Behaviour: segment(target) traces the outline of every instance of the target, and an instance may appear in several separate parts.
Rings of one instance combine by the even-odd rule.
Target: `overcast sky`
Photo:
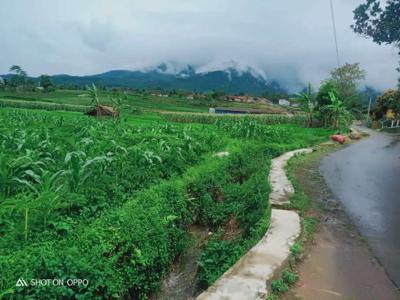
[[[336,66],[336,59],[329,6],[329,0],[145,0],[138,1],[131,0],[2,0],[0,8],[0,73],[6,73],[11,65],[19,64],[31,75],[68,73],[78,75],[98,73],[113,69],[136,69],[156,65],[162,62],[172,62],[178,67],[188,64],[200,66],[205,69],[223,65],[232,60],[242,65],[249,65],[265,73],[267,77],[290,81],[312,82],[317,84],[328,75],[329,71]],[[381,89],[395,87],[398,74],[395,70],[398,62],[397,50],[390,46],[379,46],[354,34],[350,28],[353,16],[352,11],[362,0],[334,0],[340,55],[342,62],[359,62],[367,72],[367,83]]]

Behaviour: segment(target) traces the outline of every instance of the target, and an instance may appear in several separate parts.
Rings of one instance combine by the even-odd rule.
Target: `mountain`
[[[134,71],[122,70],[114,70],[99,74],[83,76],[73,76],[64,74],[51,76],[54,83],[58,85],[69,86],[78,86],[82,87],[93,83],[100,86],[110,87],[145,88],[180,89],[198,92],[206,92],[214,90],[221,91],[231,94],[245,93],[252,94],[260,94],[267,91],[270,93],[284,93],[287,91],[276,81],[272,81],[266,80],[264,75],[260,72],[250,67],[241,67],[236,64],[232,64],[221,69],[211,68],[196,68],[189,65],[177,71],[175,66],[171,66],[171,64],[164,63],[152,68]]]

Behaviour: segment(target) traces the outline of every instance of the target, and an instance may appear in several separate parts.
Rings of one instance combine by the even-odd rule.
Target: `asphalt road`
[[[370,137],[351,145],[326,157],[322,162],[320,169],[328,185],[334,194],[340,199],[347,214],[358,228],[362,235],[367,238],[370,247],[384,267],[389,276],[399,288],[400,286],[400,136],[378,133],[369,130]]]

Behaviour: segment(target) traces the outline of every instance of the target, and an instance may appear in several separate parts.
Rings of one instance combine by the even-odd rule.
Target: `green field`
[[[155,113],[124,114],[120,120],[92,118],[77,112],[0,108],[0,176],[1,180],[0,193],[0,295],[7,299],[40,299],[73,298],[77,299],[108,298],[142,299],[155,292],[174,261],[186,248],[189,242],[188,229],[194,224],[214,232],[201,249],[197,279],[202,289],[212,283],[258,241],[268,228],[270,209],[268,202],[269,186],[266,180],[271,159],[285,151],[314,145],[327,139],[331,132],[324,129],[307,129],[295,124],[266,126],[256,118],[220,118],[210,125],[193,118],[193,124],[175,122]],[[14,282],[21,277],[27,280],[34,278],[86,278],[91,283],[86,287],[16,287]],[[214,155],[225,150],[230,154],[221,158]]]
[[[142,110],[159,111],[184,112],[201,113],[208,112],[209,107],[222,107],[226,106],[240,108],[254,108],[267,109],[278,112],[286,112],[280,106],[251,103],[244,103],[210,100],[189,100],[184,96],[178,96],[162,97],[140,94],[136,94],[132,92],[127,92],[122,95],[127,97],[126,105],[130,107],[139,108]],[[86,91],[80,90],[55,90],[57,91],[47,93],[37,92],[24,92],[0,91],[0,100],[14,100],[37,102],[54,103],[71,105],[86,106],[90,105],[90,99]],[[116,96],[112,91],[100,91],[99,96],[102,103],[110,103],[110,97]]]

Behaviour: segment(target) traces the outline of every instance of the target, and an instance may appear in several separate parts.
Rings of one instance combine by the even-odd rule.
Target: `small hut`
[[[115,109],[113,107],[102,105],[96,105],[95,107],[87,112],[86,111],[86,115],[98,117],[109,117],[118,118],[119,116],[119,112]]]

